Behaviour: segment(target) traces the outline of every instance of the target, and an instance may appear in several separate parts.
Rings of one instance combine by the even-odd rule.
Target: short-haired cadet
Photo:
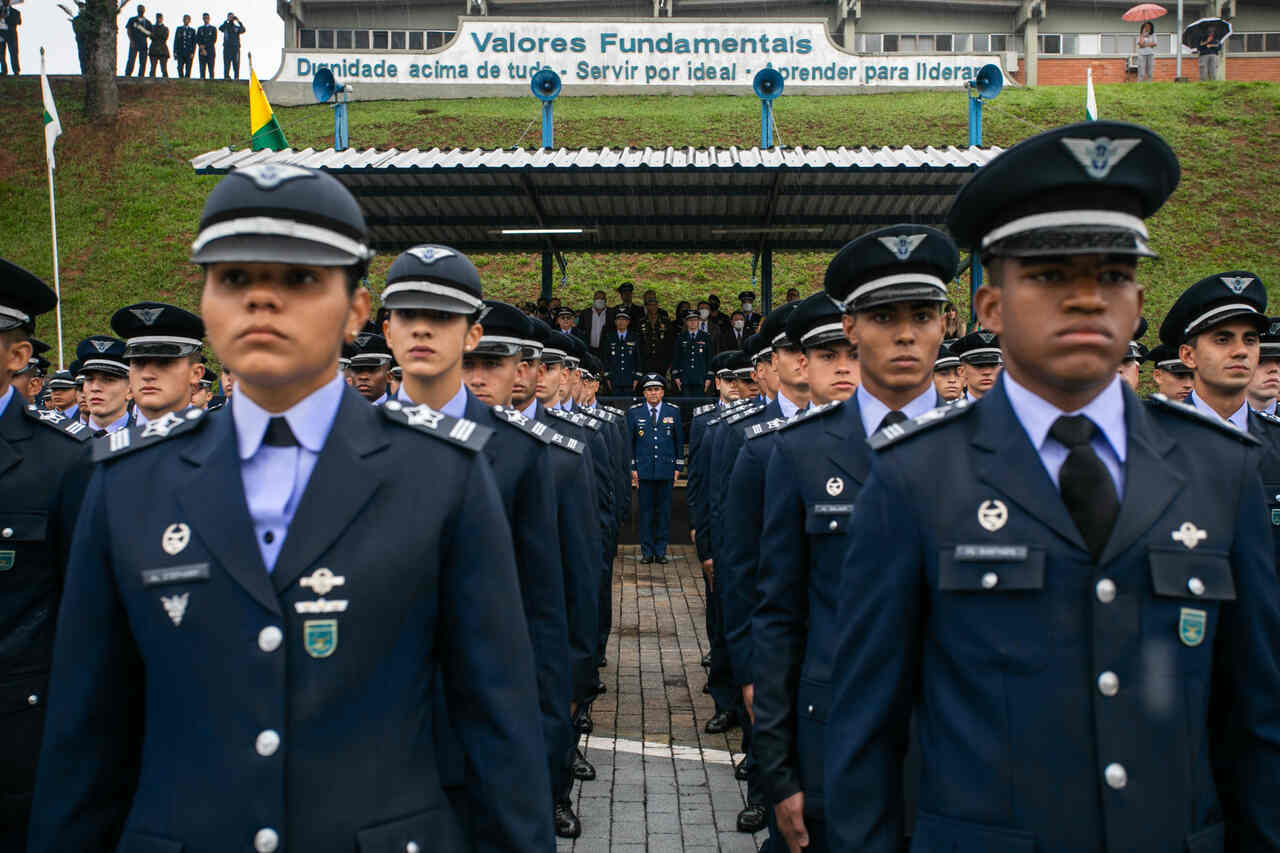
[[[76,384],[74,374],[69,370],[60,370],[51,376],[46,384],[48,392],[49,409],[55,410],[72,419],[76,419],[78,415],[78,407],[76,399]]]
[[[375,405],[381,405],[389,399],[390,367],[393,360],[392,353],[384,336],[378,333],[369,331],[361,331],[356,336],[354,349],[351,353],[346,369],[351,375],[351,384],[366,400]]]
[[[959,357],[954,354],[945,340],[940,346],[934,366],[934,384],[940,398],[945,402],[950,403],[964,398],[964,386],[961,374],[961,363]]]
[[[960,375],[966,388],[965,399],[970,403],[975,402],[991,390],[994,386],[1003,362],[998,335],[988,330],[978,329],[953,342],[950,348],[952,353],[960,359]]]
[[[1175,401],[1186,402],[1193,387],[1193,372],[1179,357],[1178,348],[1160,344],[1149,350],[1147,358],[1152,364],[1152,378],[1158,392]]]
[[[951,238],[935,228],[903,224],[872,231],[843,247],[829,263],[824,280],[825,297],[841,306],[840,334],[850,344],[857,340],[861,384],[841,402],[838,398],[779,428],[764,477],[764,513],[760,545],[759,602],[752,617],[755,684],[755,752],[778,826],[789,845],[827,850],[829,816],[844,807],[824,792],[823,759],[830,747],[821,723],[831,705],[830,686],[839,661],[834,649],[839,627],[835,606],[843,578],[856,585],[867,568],[843,577],[840,571],[851,514],[867,481],[872,452],[865,440],[879,429],[894,429],[907,419],[928,413],[943,404],[933,385],[933,368],[944,331],[942,311],[959,258]],[[838,339],[829,319],[810,332],[810,345]],[[888,540],[898,542],[898,531],[888,526],[879,532]],[[902,784],[895,779],[898,801],[902,800]]]
[[[1261,333],[1258,366],[1247,389],[1247,395],[1250,407],[1256,411],[1276,416],[1277,399],[1280,395],[1280,318],[1271,317],[1268,328]]]
[[[0,549],[0,665],[0,696],[6,704],[0,735],[0,747],[5,757],[0,766],[0,850],[25,851],[26,834],[35,780],[41,734],[45,721],[55,625],[72,532],[90,468],[87,441],[92,432],[81,421],[56,407],[40,412],[11,386],[12,375],[27,367],[33,351],[31,339],[38,317],[53,310],[57,301],[53,290],[29,271],[0,258],[0,460]]]
[[[1000,337],[1005,369],[978,403],[949,406],[875,435],[869,479],[856,500],[838,594],[834,678],[825,727],[829,842],[840,853],[898,851],[905,819],[898,790],[900,757],[913,718],[922,757],[912,844],[916,850],[1165,851],[1228,849],[1228,836],[1263,850],[1280,836],[1280,807],[1270,781],[1280,777],[1280,659],[1280,601],[1256,462],[1257,440],[1190,407],[1158,397],[1144,403],[1117,374],[1144,305],[1138,260],[1152,255],[1146,222],[1174,191],[1180,174],[1171,146],[1146,127],[1097,120],[1051,130],[1009,147],[976,173],[957,195],[946,221],[960,248],[979,256],[989,275],[973,301],[978,321]]]
[[[167,847],[202,853],[228,850],[550,850],[553,840],[547,813],[548,774],[539,722],[534,663],[501,495],[483,450],[489,429],[423,407],[372,407],[337,375],[338,351],[369,317],[369,292],[358,286],[372,254],[364,218],[353,195],[329,174],[287,165],[260,164],[234,170],[217,183],[206,202],[191,255],[203,271],[202,316],[212,351],[236,376],[236,391],[220,415],[189,408],[166,434],[102,438],[73,546],[55,648],[51,706],[38,773],[29,849],[37,852]],[[434,707],[440,692],[468,764],[468,798],[485,805],[484,820],[463,825],[442,790]]]
[[[76,350],[77,359],[81,362],[78,377],[83,377],[89,418],[88,423],[97,436],[108,434],[125,429],[133,423],[133,414],[129,409],[130,397],[129,368],[124,358],[126,348],[125,341],[106,335],[94,335],[80,342]]]
[[[175,306],[154,302],[141,302],[122,308],[113,315],[111,322],[113,331],[125,340],[124,359],[128,366],[131,395],[135,406],[134,426],[143,426],[158,419],[175,424],[177,413],[191,405],[193,387],[199,386],[206,370],[201,361],[204,327],[199,316]]]

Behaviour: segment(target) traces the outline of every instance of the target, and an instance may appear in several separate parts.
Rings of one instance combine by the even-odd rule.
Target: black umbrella
[[[1198,20],[1186,27],[1182,35],[1182,42],[1184,46],[1193,49],[1198,49],[1211,27],[1217,30],[1217,41],[1221,44],[1225,43],[1232,31],[1231,23],[1221,18],[1212,17]]]

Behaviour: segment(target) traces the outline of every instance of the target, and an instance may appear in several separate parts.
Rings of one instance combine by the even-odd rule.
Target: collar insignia
[[[1077,161],[1089,177],[1099,181],[1106,178],[1116,165],[1137,147],[1142,141],[1138,139],[1121,139],[1113,140],[1107,137],[1092,139],[1062,138],[1062,143]]]
[[[901,235],[878,238],[880,242],[901,261],[906,261],[926,238],[927,234],[919,234],[915,235]]]

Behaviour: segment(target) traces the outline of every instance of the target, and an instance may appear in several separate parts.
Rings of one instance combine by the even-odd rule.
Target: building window
[[[934,37],[935,43],[935,50],[938,52],[953,52],[954,36],[950,34],[939,34]]]
[[[301,49],[314,49],[316,46],[316,32],[312,29],[299,29],[298,34],[298,44]]]
[[[884,38],[881,34],[868,34],[857,36],[861,43],[858,47],[859,52],[872,53],[880,53],[884,52],[884,48],[883,44]]]
[[[974,53],[985,53],[991,51],[990,40],[990,36],[986,34],[972,34],[971,39],[972,44],[971,48]]]
[[[403,31],[390,31],[390,48],[393,50],[404,50],[406,46],[406,33]]]
[[[372,31],[372,45],[374,50],[386,50],[388,47],[388,35],[387,31],[379,30]]]
[[[335,34],[335,45],[337,49],[351,49],[353,46],[353,38],[352,31],[346,30],[338,30]]]
[[[424,33],[421,31],[410,31],[408,34],[408,49],[412,51],[422,51],[424,44]]]
[[[1280,33],[1267,33],[1265,36],[1265,52],[1280,52]]]
[[[894,34],[885,34],[883,37],[883,52],[887,53],[898,52],[899,50],[899,37]]]
[[[964,53],[970,51],[970,41],[972,37],[970,34],[955,34],[952,38],[952,45],[951,49],[955,52],[960,53]]]
[[[1006,34],[990,34],[990,46],[989,50],[993,52],[1005,52],[1009,50],[1009,36]]]
[[[367,50],[370,45],[370,33],[366,30],[356,30],[354,33],[354,46],[356,49]]]
[[[1057,55],[1062,53],[1062,37],[1057,34],[1040,34],[1038,37],[1038,49],[1040,54],[1045,55]]]
[[[317,47],[320,49],[333,49],[334,45],[334,30],[317,30]]]

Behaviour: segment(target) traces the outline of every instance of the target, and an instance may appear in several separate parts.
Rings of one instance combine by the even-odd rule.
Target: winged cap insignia
[[[993,341],[995,337],[994,333],[988,332],[980,332],[979,335],[983,342],[989,344]]]
[[[1100,137],[1093,139],[1065,138],[1061,142],[1084,170],[1088,176],[1096,180],[1102,180],[1130,153],[1141,144],[1141,139],[1111,139],[1107,137]]]
[[[365,347],[370,339],[370,335],[367,333],[360,333],[362,334],[357,334],[355,339],[357,344],[361,347]]]
[[[300,167],[284,164],[265,163],[236,169],[235,173],[249,178],[262,190],[272,190],[288,181],[301,178],[311,178],[315,175],[310,171]]]
[[[158,318],[163,312],[164,308],[134,308],[129,311],[140,319],[144,325],[152,326]]]
[[[1248,276],[1220,276],[1220,279],[1227,288],[1237,295],[1241,294],[1256,279]]]
[[[98,353],[104,353],[112,346],[112,341],[103,341],[95,340],[90,342]]]
[[[915,235],[903,235],[889,236],[878,238],[883,245],[901,261],[907,260],[926,238],[927,234],[917,234]]]
[[[425,264],[429,264],[446,258],[456,256],[455,252],[447,248],[436,246],[418,246],[408,250],[408,252],[416,257]]]

